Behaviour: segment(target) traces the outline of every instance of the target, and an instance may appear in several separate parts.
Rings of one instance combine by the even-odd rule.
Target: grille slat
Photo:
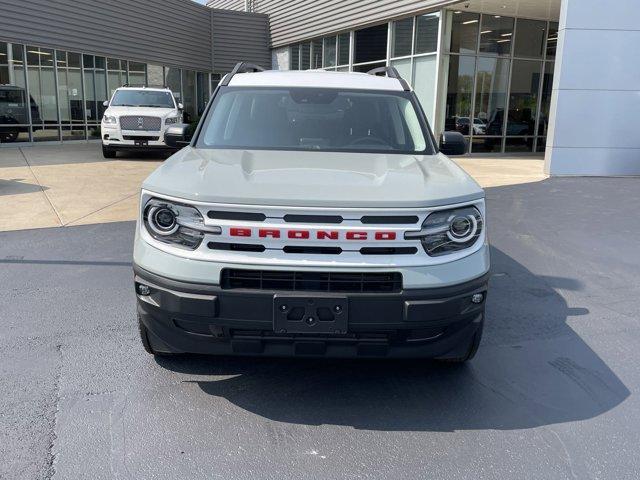
[[[255,270],[223,269],[221,276],[221,287],[228,290],[235,289],[286,291],[333,292],[340,293],[394,293],[402,290],[402,275],[398,272],[376,273],[320,272],[280,271]]]
[[[121,129],[125,130],[146,131],[160,131],[161,127],[161,118],[152,116],[122,116],[120,119],[120,123]]]

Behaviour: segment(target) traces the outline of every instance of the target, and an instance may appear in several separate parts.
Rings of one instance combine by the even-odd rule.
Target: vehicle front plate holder
[[[144,139],[146,140],[136,140],[134,141],[136,146],[144,147],[148,146],[148,140]]]
[[[348,327],[348,298],[339,296],[318,296],[302,295],[296,296],[275,294],[273,304],[273,325],[275,333],[288,334],[346,334]]]

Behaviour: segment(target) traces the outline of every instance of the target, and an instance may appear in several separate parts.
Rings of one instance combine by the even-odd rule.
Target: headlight
[[[437,211],[430,214],[423,223],[422,230],[418,232],[405,232],[405,239],[420,239],[426,253],[430,256],[440,256],[466,249],[472,247],[481,235],[484,226],[482,215],[477,208],[470,206],[456,209]]]
[[[170,117],[165,119],[165,125],[168,125],[175,124],[179,123],[179,117]]]
[[[145,206],[143,217],[145,228],[154,239],[164,243],[171,244],[185,249],[194,250],[200,245],[206,233],[215,234],[221,234],[221,227],[205,225],[203,217],[196,208],[186,205],[158,199],[150,199]]]
[[[114,116],[109,116],[105,115],[103,118],[103,122],[106,124],[116,124],[117,122],[117,118]]]

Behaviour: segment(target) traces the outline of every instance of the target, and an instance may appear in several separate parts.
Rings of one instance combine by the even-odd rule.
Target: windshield
[[[426,126],[422,120],[412,95],[408,92],[366,91],[307,88],[238,88],[226,87],[219,90],[203,126],[196,145],[200,148],[263,149],[402,153],[433,154]]]
[[[158,108],[175,108],[173,97],[171,92],[165,91],[139,90],[119,90],[115,92],[109,106],[153,107]]]

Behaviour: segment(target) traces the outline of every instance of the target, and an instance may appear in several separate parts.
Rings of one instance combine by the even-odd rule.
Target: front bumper
[[[141,320],[150,332],[155,350],[167,353],[181,352],[226,355],[357,357],[428,357],[461,356],[484,321],[484,301],[477,305],[470,300],[474,293],[483,293],[486,299],[488,273],[478,278],[452,286],[424,289],[409,289],[396,293],[370,294],[341,294],[348,304],[348,328],[346,333],[320,334],[311,333],[283,334],[274,331],[274,295],[288,292],[257,290],[226,290],[217,285],[186,282],[168,279],[134,265],[136,293],[140,284],[150,286],[150,295],[137,295],[138,311]],[[309,297],[328,296],[321,293],[305,292]]]
[[[171,149],[164,143],[164,129],[157,131],[134,131],[122,130],[117,126],[113,126],[101,124],[101,136],[103,145],[112,148],[120,150],[157,149]],[[144,141],[144,145],[139,144],[140,139]]]

